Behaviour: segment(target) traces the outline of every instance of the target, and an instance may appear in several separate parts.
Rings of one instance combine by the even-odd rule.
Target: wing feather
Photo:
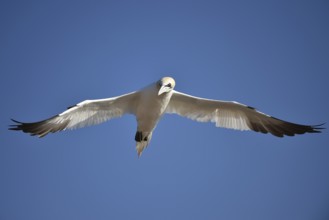
[[[213,122],[218,127],[240,130],[251,130],[263,133],[270,133],[278,137],[283,137],[284,135],[293,136],[296,134],[313,133],[317,133],[321,132],[322,126],[324,124],[316,125],[305,125],[297,124],[281,120],[258,111],[255,108],[241,104],[242,103],[207,99],[196,97],[175,91],[174,91],[165,113],[174,113],[187,118],[201,122]]]
[[[68,129],[74,129],[102,123],[113,118],[119,117],[125,114],[134,114],[135,112],[137,100],[139,96],[139,93],[134,92],[128,94],[116,97],[104,99],[92,100],[86,100],[68,108],[67,110],[57,115],[52,117],[45,120],[40,121],[31,123],[26,123],[11,119],[17,124],[11,126],[10,130],[20,130],[26,133],[29,133],[34,136],[35,135],[42,137],[48,134]]]

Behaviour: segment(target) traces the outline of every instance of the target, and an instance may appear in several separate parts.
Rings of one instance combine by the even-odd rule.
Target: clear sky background
[[[290,220],[329,220],[329,134],[327,130],[320,134],[309,134],[293,137],[279,138],[254,132],[245,132],[216,128],[214,124],[200,123],[172,115],[165,115],[154,132],[152,141],[139,160],[135,148],[136,120],[130,115],[93,127],[51,134],[41,139],[22,133],[7,130],[11,118],[28,122],[40,120],[62,112],[68,107],[86,99],[106,98],[134,91],[164,76],[173,76],[176,80],[176,90],[198,96],[215,99],[233,100],[253,106],[264,112],[285,120],[305,124],[317,124],[329,121],[329,2],[324,0],[294,1],[167,1],[0,1],[0,87],[1,105],[0,130],[0,220],[131,219],[161,219]]]

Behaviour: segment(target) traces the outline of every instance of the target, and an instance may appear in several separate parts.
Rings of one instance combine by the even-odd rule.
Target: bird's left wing
[[[45,120],[37,122],[29,123],[20,122],[12,119],[16,124],[11,126],[10,130],[20,130],[26,133],[30,133],[32,135],[36,135],[42,137],[46,135],[51,132],[52,133],[57,132],[62,130],[80,128],[87,126],[99,124],[113,118],[122,116],[124,114],[129,113],[134,114],[135,112],[136,104],[139,94],[138,92],[134,92],[120,96],[111,98],[94,100],[86,100],[68,108],[67,110],[57,115]]]
[[[165,113],[173,113],[201,122],[214,122],[217,127],[221,127],[240,130],[252,130],[258,132],[267,133],[269,132],[275,136],[282,137],[285,135],[292,136],[296,134],[311,133],[318,133],[321,125],[316,126],[302,125],[289,122],[278,119],[258,111],[254,108],[242,104],[237,102],[232,102],[199,98],[175,91],[174,91]]]

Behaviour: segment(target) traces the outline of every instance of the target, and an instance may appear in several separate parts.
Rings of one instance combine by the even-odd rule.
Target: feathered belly
[[[163,100],[162,100],[157,99],[152,102],[145,102],[140,105],[137,112],[136,117],[138,124],[138,130],[141,131],[146,132],[150,132],[154,129],[164,112],[167,105]]]

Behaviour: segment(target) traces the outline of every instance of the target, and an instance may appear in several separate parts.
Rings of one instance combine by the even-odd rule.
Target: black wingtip
[[[325,129],[327,128],[323,127],[326,123],[324,123],[320,124],[311,126],[309,126],[313,129],[309,132],[312,133],[320,133],[323,131],[320,131]]]
[[[11,118],[11,122],[12,121],[17,124],[13,125],[8,125],[11,126],[7,129],[10,130],[17,130],[15,131],[23,130],[21,128],[22,122],[20,122]]]
[[[23,123],[11,118],[11,122],[12,121],[16,123],[21,123],[19,124]]]
[[[10,119],[15,123],[14,125],[10,125],[8,129],[11,130],[17,131],[21,131],[25,133],[28,133],[33,136],[43,137],[45,136],[49,133],[53,133],[64,130],[70,121],[70,120],[63,121],[60,123],[53,122],[52,120],[59,116],[57,115],[50,118],[40,121],[28,123],[18,121],[14,119]]]

